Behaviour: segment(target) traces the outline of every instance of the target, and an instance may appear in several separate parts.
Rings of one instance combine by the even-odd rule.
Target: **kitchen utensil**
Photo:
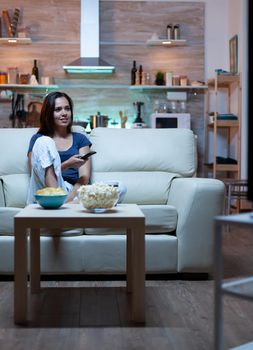
[[[98,127],[107,127],[108,125],[108,120],[109,120],[108,116],[102,115],[98,111],[97,115],[94,115],[90,116],[90,123],[91,129]]]

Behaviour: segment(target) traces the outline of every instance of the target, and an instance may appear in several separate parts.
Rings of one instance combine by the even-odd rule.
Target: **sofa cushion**
[[[6,175],[0,176],[0,178],[3,184],[5,202],[5,206],[10,207],[15,207],[22,208],[25,206],[26,202],[28,188],[29,182],[29,175],[27,174],[9,174],[11,175]]]
[[[145,171],[135,172],[128,171],[126,172],[96,172],[92,174],[92,182],[99,181],[117,180],[122,181],[127,188],[127,192],[123,201],[123,203],[132,203],[141,205],[148,204],[156,205],[161,204],[167,204],[168,195],[171,184],[172,179],[179,176],[173,173],[161,172],[156,171],[150,172]]]
[[[20,208],[0,208],[0,235],[13,235],[14,231],[14,217],[20,210]]]
[[[171,205],[140,205],[140,208],[145,216],[145,234],[162,233],[167,233],[172,232],[176,230],[177,222],[177,211],[175,207]],[[122,229],[104,228],[85,228],[85,234],[90,235],[104,235],[119,234],[123,234],[126,232]]]

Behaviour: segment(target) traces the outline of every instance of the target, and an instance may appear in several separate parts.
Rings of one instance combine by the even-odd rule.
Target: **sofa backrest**
[[[168,198],[168,194],[171,182],[174,177],[192,177],[196,170],[196,154],[195,137],[192,131],[187,129],[124,129],[102,128],[94,128],[89,136],[92,143],[92,149],[96,151],[96,155],[92,156],[92,181],[117,180],[123,181],[128,189],[124,202],[142,204],[166,204]]]
[[[0,130],[0,147],[1,151],[0,164],[0,175],[19,174],[23,174],[28,173],[27,153],[29,142],[33,134],[37,133],[37,128],[4,128]]]
[[[28,171],[27,150],[31,136],[36,132],[37,128],[27,128],[17,129],[5,128],[0,130],[0,147],[1,151],[0,164],[0,177],[1,181],[0,200],[0,206],[17,207],[23,207],[25,204],[29,179]]]
[[[123,129],[101,128],[94,128],[90,135],[90,139],[93,145],[92,148],[97,151],[97,155],[93,158],[92,165],[92,169],[96,172],[107,171],[111,172],[116,171],[162,171],[176,173],[184,177],[192,177],[196,169],[195,138],[193,132],[187,129]]]

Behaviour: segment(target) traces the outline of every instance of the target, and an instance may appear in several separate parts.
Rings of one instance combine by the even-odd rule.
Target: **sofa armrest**
[[[168,204],[176,206],[178,214],[178,220],[176,233],[178,240],[178,272],[192,272],[197,271],[210,272],[213,261],[213,221],[215,216],[223,213],[225,194],[225,187],[223,182],[217,179],[205,178],[178,178],[173,180],[169,194],[168,200]]]

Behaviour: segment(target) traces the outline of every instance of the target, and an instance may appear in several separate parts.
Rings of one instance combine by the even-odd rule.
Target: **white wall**
[[[241,178],[247,178],[247,79],[248,81],[247,59],[247,0],[206,0],[206,36],[205,40],[206,44],[205,52],[206,56],[205,59],[206,79],[213,76],[215,68],[221,68],[229,71],[229,39],[238,34],[238,70],[241,74],[242,98],[242,111],[241,134]],[[223,145],[221,142],[220,146],[222,149]]]
[[[248,78],[247,59],[247,0],[229,0],[228,17],[228,28],[229,38],[238,33],[238,70],[241,74],[242,88],[242,113],[241,146],[241,178],[247,178],[247,82]]]
[[[229,55],[228,32],[228,0],[206,0],[205,27],[205,71],[206,79],[213,77],[215,73],[215,69],[220,68],[225,70],[229,70]]]

